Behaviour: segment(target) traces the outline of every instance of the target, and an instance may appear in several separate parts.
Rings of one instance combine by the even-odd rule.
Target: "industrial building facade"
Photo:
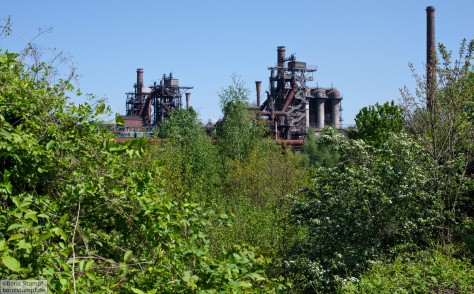
[[[134,92],[130,92],[126,93],[126,114],[124,117],[125,126],[136,127],[158,127],[160,123],[169,118],[169,114],[173,110],[182,108],[182,96],[186,91],[186,109],[189,105],[190,93],[188,91],[194,87],[179,86],[179,80],[173,77],[170,72],[169,76],[164,75],[159,84],[155,83],[149,87],[144,86],[143,78],[144,70],[140,68],[137,71],[137,81],[134,87]]]
[[[329,125],[339,129],[341,120],[341,102],[343,98],[340,92],[333,88],[308,87],[307,82],[313,81],[313,73],[317,71],[316,66],[309,66],[304,62],[297,61],[293,54],[287,59],[285,55],[286,50],[284,46],[279,46],[277,49],[277,65],[274,67],[269,67],[270,72],[269,83],[269,91],[266,92],[267,96],[266,100],[260,105],[260,95],[261,81],[256,81],[257,95],[257,108],[256,115],[260,117],[266,117],[271,128],[276,131],[276,136],[283,139],[298,139],[304,137],[310,127],[319,129]]]

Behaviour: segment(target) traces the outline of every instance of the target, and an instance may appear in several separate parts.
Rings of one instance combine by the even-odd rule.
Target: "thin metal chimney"
[[[257,106],[259,107],[261,106],[260,101],[261,103],[260,99],[261,83],[261,81],[255,81],[256,85],[256,89],[257,101]]]
[[[278,54],[277,57],[277,63],[278,67],[282,68],[284,64],[285,60],[285,53],[286,51],[285,46],[278,46],[277,49]]]
[[[140,93],[142,92],[143,84],[143,72],[144,72],[142,68],[138,68],[137,71],[137,85],[136,83],[137,92]]]
[[[190,97],[191,93],[188,92],[184,94],[186,94],[186,110],[189,110],[190,104],[189,105],[190,101]]]
[[[436,52],[435,29],[435,9],[433,6],[429,6],[426,8],[427,16],[427,59],[426,63],[427,71],[426,70],[427,82],[426,88],[427,96],[427,108],[430,112],[432,109],[432,104],[434,100],[437,86],[436,73]]]

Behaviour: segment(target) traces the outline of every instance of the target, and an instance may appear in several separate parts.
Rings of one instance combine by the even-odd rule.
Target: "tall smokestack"
[[[427,16],[427,59],[426,64],[427,70],[426,74],[427,78],[427,92],[427,108],[430,112],[432,109],[432,104],[434,100],[437,85],[436,76],[436,52],[435,29],[435,9],[433,6],[429,6],[426,8]]]
[[[278,46],[277,49],[278,54],[277,57],[277,63],[278,67],[283,67],[285,60],[285,50],[286,52],[285,46]]]
[[[137,71],[137,82],[136,86],[137,88],[137,92],[141,93],[142,92],[143,84],[143,72],[144,72],[142,68],[138,68]]]
[[[190,97],[191,93],[187,93],[189,92],[185,93],[186,95],[186,110],[189,110],[190,102]]]
[[[257,101],[257,106],[259,107],[261,106],[260,101],[261,103],[260,99],[261,83],[261,81],[255,81],[256,85],[256,89]]]

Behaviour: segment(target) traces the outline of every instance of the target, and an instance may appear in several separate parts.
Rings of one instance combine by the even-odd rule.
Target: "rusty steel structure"
[[[309,66],[304,62],[297,61],[294,54],[286,59],[286,50],[284,46],[277,46],[277,65],[273,67],[268,68],[270,72],[269,83],[269,89],[266,100],[261,104],[260,99],[261,81],[256,81],[257,99],[257,108],[256,115],[260,117],[266,117],[277,138],[286,139],[297,139],[304,138],[309,127],[320,129],[327,125],[330,125],[336,128],[340,128],[341,116],[341,102],[343,98],[340,92],[333,88],[308,87],[307,82],[313,81],[313,73],[317,71],[317,66]]]
[[[126,126],[137,127],[143,126],[150,127],[156,127],[169,117],[169,113],[173,110],[182,108],[182,96],[186,91],[186,109],[189,108],[190,93],[188,91],[194,87],[179,86],[179,80],[173,77],[170,72],[169,76],[164,75],[159,83],[154,82],[153,86],[147,87],[144,86],[143,77],[143,69],[139,68],[137,71],[137,81],[134,87],[134,92],[126,93],[126,113],[124,120]]]

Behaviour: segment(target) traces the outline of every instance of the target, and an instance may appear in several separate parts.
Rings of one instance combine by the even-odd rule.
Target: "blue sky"
[[[310,86],[335,87],[343,94],[343,124],[352,124],[359,109],[372,104],[399,99],[399,89],[406,85],[414,91],[415,84],[408,66],[409,62],[413,63],[421,75],[426,58],[426,7],[431,5],[436,7],[436,41],[443,43],[456,54],[463,38],[474,39],[474,0],[445,0],[355,1],[285,1],[275,0],[205,1],[130,1],[0,0],[2,20],[11,14],[14,31],[29,41],[37,34],[39,28],[53,27],[52,32],[40,36],[34,42],[45,48],[56,48],[70,54],[81,75],[79,86],[83,92],[107,98],[114,112],[125,113],[125,93],[133,90],[137,68],[144,68],[144,84],[151,84],[170,72],[179,79],[181,85],[192,86],[191,104],[199,113],[203,122],[221,117],[217,92],[231,83],[231,74],[237,73],[252,91],[251,100],[255,100],[255,81],[261,79],[263,92],[268,86],[268,67],[276,65],[276,46],[286,46],[287,55],[295,53],[297,59],[319,67]],[[17,35],[0,40],[0,48],[14,51],[23,48],[25,44]]]

